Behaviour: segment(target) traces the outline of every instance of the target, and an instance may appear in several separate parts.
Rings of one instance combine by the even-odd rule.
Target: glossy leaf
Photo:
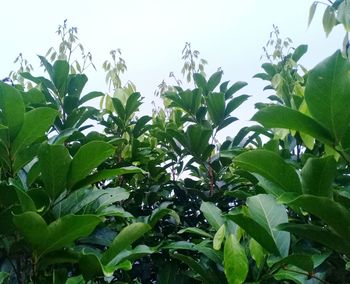
[[[303,187],[303,191],[305,194],[309,194],[317,196],[332,197],[332,184],[334,180],[336,173],[336,160],[331,156],[321,158],[309,158],[305,164],[301,172],[301,178]]]
[[[249,241],[249,249],[250,253],[256,264],[258,268],[263,264],[265,256],[264,248],[254,239],[252,237]]]
[[[330,145],[334,145],[334,140],[330,132],[316,121],[310,117],[298,111],[282,106],[270,106],[264,108],[260,110],[253,116],[252,120],[260,123],[264,126],[270,128],[281,128],[299,131],[309,135],[324,143]],[[275,119],[278,117],[280,119]]]
[[[168,215],[174,218],[177,224],[181,223],[180,222],[180,218],[178,214],[173,210],[168,208],[158,208],[156,209],[155,209],[149,219],[149,225],[152,227],[154,227],[158,221],[167,215]]]
[[[221,245],[224,240],[226,232],[226,228],[224,224],[223,224],[216,233],[213,240],[213,247],[215,250],[219,250],[221,249]]]
[[[224,269],[227,280],[229,284],[240,284],[244,282],[248,274],[248,260],[243,247],[242,247],[233,234],[230,234],[226,239],[224,250]]]
[[[207,238],[213,238],[213,236],[205,231],[199,228],[195,227],[188,227],[183,229],[182,229],[177,232],[179,234],[183,234],[185,233],[192,234]]]
[[[151,226],[147,224],[143,223],[133,223],[122,229],[117,236],[113,241],[111,246],[105,251],[101,259],[102,264],[107,264],[111,261],[112,261],[115,256],[123,250],[128,248],[132,243],[141,237],[150,230],[151,230]]]
[[[67,175],[71,161],[72,160],[66,147],[62,145],[50,145],[46,143],[41,146],[39,152],[39,165],[41,173],[41,177],[44,183],[45,189],[48,194],[53,201],[55,199],[66,189]]]
[[[207,97],[207,101],[208,111],[209,114],[211,119],[215,126],[219,125],[220,123],[223,119],[225,115],[225,101],[224,94],[222,93],[209,93]]]
[[[205,202],[203,201],[200,207],[200,209],[204,216],[208,222],[215,230],[219,230],[219,229],[224,223],[224,219],[223,219],[221,210],[211,202]]]
[[[350,64],[348,60],[343,57],[339,50],[330,57],[320,63],[313,69],[309,73],[305,91],[305,98],[310,112],[313,117],[331,133],[335,140],[339,143],[347,129],[350,119],[350,110],[347,106],[349,102],[348,90],[350,89],[350,78],[348,74],[350,71]]]
[[[258,149],[258,150],[248,151],[236,157],[235,164],[243,169],[257,173],[261,175],[267,179],[273,182],[285,191],[290,192],[301,193],[301,184],[298,175],[292,166],[288,164],[277,154],[271,151]]]
[[[70,166],[70,169],[68,175],[68,187],[71,188],[79,181],[83,179],[89,175],[92,171],[94,169],[98,166],[105,160],[115,152],[114,147],[106,142],[98,141],[92,141],[80,147],[78,151],[74,156]]]

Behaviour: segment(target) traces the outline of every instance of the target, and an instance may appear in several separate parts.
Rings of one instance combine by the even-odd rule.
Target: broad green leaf
[[[314,1],[310,7],[309,12],[308,22],[308,26],[310,26],[311,23],[315,14],[315,13],[317,6],[317,4],[320,2],[315,1],[315,3]]]
[[[213,243],[213,248],[216,250],[220,250],[221,248],[222,243],[225,237],[226,232],[226,228],[224,224],[219,228],[219,229],[214,236]]]
[[[13,173],[17,173],[19,171],[30,162],[38,155],[38,151],[40,147],[40,143],[35,143],[26,147],[16,154],[12,167]]]
[[[126,115],[125,109],[120,99],[114,97],[113,99],[112,97],[112,100],[113,106],[116,112],[121,119],[124,120]]]
[[[339,203],[329,198],[320,196],[308,195],[303,195],[289,201],[288,199],[286,203],[283,199],[280,201],[289,205],[301,207],[306,211],[318,217],[330,226],[341,236],[343,236],[344,239],[350,237],[350,211]]]
[[[23,123],[25,107],[21,96],[20,92],[13,87],[6,84],[0,81],[0,106],[1,114],[0,123],[8,130],[3,130],[4,132],[0,131],[0,136],[2,140],[8,143],[7,137],[2,135],[8,131],[11,140],[15,139],[14,138],[20,130]]]
[[[232,95],[244,87],[248,85],[247,84],[246,82],[239,81],[235,83],[225,92],[225,100],[227,100],[232,97]]]
[[[300,131],[313,137],[320,141],[329,145],[334,145],[334,140],[329,131],[322,126],[316,121],[310,117],[298,111],[282,106],[270,106],[264,108],[260,110],[253,116],[252,120],[260,123],[264,126],[270,128],[281,128]]]
[[[92,141],[80,147],[77,153],[75,154],[71,163],[68,175],[68,188],[72,188],[77,182],[83,179],[89,175],[92,171],[94,169],[98,166],[105,160],[114,153],[115,150],[113,146],[105,142],[101,141]]]
[[[129,166],[127,167],[123,167],[115,169],[105,169],[98,171],[98,172],[87,177],[76,184],[76,187],[82,187],[90,185],[99,181],[114,178],[121,175],[130,174],[145,174],[147,173],[140,168],[133,166]]]
[[[145,245],[139,245],[134,248],[130,250],[124,250],[117,255],[111,262],[109,262],[108,266],[115,265],[116,265],[123,262],[127,260],[132,262],[138,259],[147,255],[153,254],[157,250],[155,249]]]
[[[69,65],[67,61],[63,60],[56,60],[53,66],[52,80],[58,92],[59,97],[63,98],[67,91],[67,87],[69,70]]]
[[[129,248],[130,245],[135,241],[141,237],[150,230],[151,230],[151,226],[147,224],[138,222],[140,223],[134,223],[129,225],[121,230],[121,231],[116,237],[113,241],[112,245],[105,251],[101,259],[101,262],[106,265],[111,261],[112,261],[115,256],[123,250]]]
[[[187,128],[186,133],[186,137],[188,142],[188,146],[191,153],[197,156],[199,156],[203,154],[208,146],[209,140],[212,134],[212,130],[209,128],[201,126],[202,125],[191,125]]]
[[[328,36],[337,22],[334,9],[332,6],[327,6],[327,7],[324,12],[323,19],[323,27],[326,34],[326,36]]]
[[[6,272],[1,271],[0,274],[0,284],[2,284],[6,283],[5,281],[7,280],[10,274]]]
[[[85,86],[88,80],[87,76],[84,74],[73,74],[75,75],[70,75],[68,79],[69,79],[68,84],[68,96],[73,97],[77,97],[75,98],[79,99],[83,89]],[[92,92],[87,95],[92,96],[91,94],[93,94],[93,97],[103,96],[102,95],[104,94],[100,92]],[[100,94],[98,96],[94,96],[96,93]],[[91,97],[87,97],[86,100],[91,99]],[[76,104],[79,105],[79,104],[80,103]]]
[[[288,256],[273,263],[273,266],[279,266],[292,265],[297,267],[307,272],[312,272],[314,267],[314,265],[313,260],[311,255],[301,254],[292,254]]]
[[[129,191],[123,188],[119,187],[114,187],[116,188],[108,188],[104,190],[104,194],[102,194],[96,201],[98,205],[97,211],[98,210],[109,205],[114,203],[117,202],[128,199],[130,194]]]
[[[48,61],[45,57],[38,55],[39,58],[41,62],[45,68],[48,73],[51,80],[54,81],[54,74],[53,67]]]
[[[50,145],[46,143],[40,147],[38,158],[39,158],[39,165],[41,172],[41,177],[44,183],[45,189],[48,194],[53,201],[55,199],[66,189],[67,175],[71,161],[72,160],[66,147],[62,145]]]
[[[137,93],[132,93],[128,98],[125,107],[125,118],[128,119],[137,111],[139,107],[142,103],[140,97],[141,99],[141,97],[140,93],[139,93],[135,92]]]
[[[225,117],[231,114],[231,112],[238,108],[241,104],[247,100],[249,96],[247,95],[242,95],[237,97],[236,97],[230,100],[227,104],[225,111]]]
[[[348,60],[343,57],[339,50],[330,57],[321,62],[313,69],[309,73],[305,91],[305,99],[307,103],[309,111],[314,118],[329,131],[338,143],[346,131],[350,120],[350,110],[347,106],[350,101],[348,91],[350,88],[350,76],[348,75],[350,71],[350,64]],[[306,131],[301,131],[309,134]]]
[[[279,256],[280,253],[275,240],[271,233],[267,230],[260,224],[256,221],[252,219],[252,217],[245,215],[241,213],[232,213],[225,216],[232,220],[243,229],[265,249],[269,252]]]
[[[301,172],[301,178],[303,187],[303,191],[305,194],[309,194],[317,196],[332,197],[332,184],[334,180],[336,173],[336,160],[331,156],[321,158],[309,158],[305,164]]]
[[[286,192],[291,192],[302,193],[301,184],[298,175],[293,167],[285,162],[279,155],[271,151],[258,149],[260,150],[256,150],[248,151],[236,157],[234,161],[236,165],[246,170],[257,173],[276,184]]]
[[[207,202],[203,201],[200,207],[200,211],[201,211],[208,222],[215,230],[219,230],[220,228],[224,223],[224,219],[223,219],[221,210],[211,202]]]
[[[346,239],[340,237],[336,234],[324,228],[317,226],[309,224],[282,224],[278,226],[279,230],[287,231],[294,234],[298,235],[300,237],[314,241],[315,241],[324,245],[331,249],[333,249],[341,253],[344,253],[350,256],[350,242]]]
[[[12,145],[11,151],[12,155],[16,155],[18,152],[34,142],[41,137],[44,136],[46,131],[50,128],[54,121],[57,115],[57,111],[51,108],[47,107],[40,107],[25,113],[24,117],[24,121],[22,126]]]
[[[264,249],[255,239],[251,238],[249,241],[249,247],[250,253],[256,264],[259,269],[264,262],[265,254]]]
[[[215,73],[208,79],[207,86],[207,91],[210,92],[214,91],[214,90],[219,84],[221,80],[223,73],[222,71],[219,71]]]
[[[164,217],[164,216],[168,215],[174,218],[177,224],[181,223],[180,222],[180,218],[178,214],[173,210],[168,208],[158,208],[156,209],[155,209],[149,219],[149,222],[148,222],[151,227],[154,227],[158,221]]]
[[[207,97],[207,102],[208,112],[210,117],[212,121],[215,126],[219,125],[222,120],[224,119],[225,115],[225,101],[224,94],[222,93],[209,93]]]
[[[31,246],[35,250],[40,250],[46,244],[49,233],[48,227],[44,219],[40,215],[33,211],[28,211],[21,214],[13,216],[13,221],[15,225],[23,235],[25,239]]]
[[[283,205],[278,205],[275,200],[271,195],[264,194],[260,194],[255,196],[249,197],[246,202],[247,206],[248,206],[250,215],[252,219],[262,226],[273,238],[276,245],[280,253],[280,255],[284,257],[288,255],[290,242],[290,236],[288,233],[277,231],[276,228],[279,224],[286,223],[288,222],[288,217],[286,209]]]
[[[135,138],[137,138],[144,133],[147,129],[146,125],[152,118],[149,116],[142,116],[142,117],[138,119],[133,129],[133,134]]]
[[[208,284],[215,283],[221,283],[219,278],[217,278],[215,274],[213,274],[209,271],[201,264],[194,260],[192,257],[177,253],[171,255],[171,257],[177,259],[181,261],[191,268],[194,272],[198,273],[201,279],[202,283]]]
[[[85,282],[85,281],[82,275],[77,276],[68,278],[65,284],[84,284]]]
[[[344,27],[347,32],[350,32],[350,2],[349,0],[345,0],[338,6],[337,17],[338,21],[343,24]]]
[[[198,235],[207,238],[213,238],[213,236],[205,231],[199,228],[195,227],[188,227],[183,229],[182,229],[177,232],[179,234],[187,233],[192,234]]]
[[[103,97],[105,94],[103,92],[99,92],[93,91],[95,92],[91,92],[85,95],[80,99],[79,104],[80,105],[81,105],[90,100],[98,97]]]
[[[35,204],[29,195],[23,190],[15,186],[16,193],[21,206],[23,212],[29,211],[33,211],[36,212],[36,208]]]
[[[198,88],[200,88],[205,91],[207,88],[207,82],[203,75],[199,73],[194,73],[193,76],[194,81]]]
[[[248,274],[249,269],[248,264],[248,260],[243,247],[242,247],[233,234],[230,234],[226,239],[224,250],[224,269],[227,280],[229,284],[240,284],[244,282]]]
[[[296,62],[298,62],[301,57],[307,52],[308,48],[308,46],[306,45],[299,45],[294,51],[292,55],[292,59]]]

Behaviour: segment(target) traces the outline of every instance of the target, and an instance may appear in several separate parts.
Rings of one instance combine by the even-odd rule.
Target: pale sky
[[[98,71],[91,69],[87,72],[89,81],[86,92],[94,90],[107,91],[101,66],[103,61],[108,58],[110,50],[120,48],[128,68],[128,73],[122,77],[124,81],[131,80],[136,84],[137,88],[145,98],[142,112],[150,114],[154,91],[159,83],[168,76],[171,70],[180,77],[181,61],[181,52],[185,42],[191,42],[193,48],[200,50],[200,56],[206,59],[209,64],[205,69],[208,75],[221,67],[224,72],[224,79],[232,81],[246,81],[250,85],[241,91],[253,97],[243,105],[237,115],[242,119],[243,123],[248,120],[254,112],[253,103],[266,96],[262,90],[264,83],[251,77],[260,71],[262,48],[268,40],[273,24],[278,25],[282,37],[290,37],[295,47],[301,44],[309,44],[309,51],[302,60],[302,64],[309,69],[341,47],[344,31],[338,26],[327,39],[322,28],[321,12],[324,8],[320,6],[310,27],[307,28],[309,6],[314,1],[306,0],[193,0],[98,0],[63,0],[59,1],[39,0],[10,0],[1,2],[0,30],[1,34],[0,71],[0,79],[7,76],[9,72],[15,68],[13,61],[20,52],[31,62],[35,69],[35,74],[42,74],[36,54],[44,55],[50,46],[57,45],[58,38],[55,32],[64,19],[68,19],[68,25],[78,27],[79,37],[85,48],[93,54],[93,59]]]

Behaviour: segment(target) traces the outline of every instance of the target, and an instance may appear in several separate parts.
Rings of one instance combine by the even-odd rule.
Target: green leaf
[[[224,250],[224,270],[227,280],[229,284],[240,284],[244,282],[248,274],[249,269],[248,264],[248,260],[244,250],[233,234],[230,234],[227,238],[225,243]]]
[[[334,180],[336,173],[336,162],[332,155],[324,158],[309,158],[305,164],[301,172],[301,178],[303,187],[303,191],[305,194],[309,194],[317,196],[332,197],[332,184]]]
[[[215,250],[219,250],[221,249],[221,245],[225,237],[226,232],[226,228],[224,224],[223,224],[216,233],[213,240],[213,247]]]
[[[326,246],[331,249],[333,249],[341,253],[344,253],[350,256],[350,242],[346,239],[340,237],[336,234],[324,228],[318,226],[307,224],[282,224],[278,226],[278,230],[283,230],[297,235],[303,238],[318,242]]]
[[[71,161],[72,160],[66,147],[62,145],[50,145],[46,143],[40,147],[38,158],[39,158],[39,165],[41,172],[41,177],[44,183],[45,189],[48,194],[53,201],[55,199],[65,190],[67,181],[67,175]]]
[[[112,100],[113,106],[116,112],[121,119],[124,120],[126,115],[125,109],[120,99],[114,97],[113,99],[112,97]]]
[[[88,80],[87,76],[84,74],[73,74],[75,75],[71,75],[67,78],[69,79],[68,84],[68,96],[71,97],[75,97],[78,99],[79,99],[83,89],[85,86]],[[93,94],[93,97],[96,97],[95,94],[98,93],[99,95],[97,97],[103,95],[103,93],[97,92],[93,92],[88,94],[89,95]]]
[[[214,91],[214,90],[219,84],[221,80],[223,73],[222,71],[219,71],[215,73],[208,79],[207,87],[207,91],[210,92]]]
[[[326,197],[310,195],[302,195],[295,199],[289,200],[280,200],[280,201],[289,205],[301,207],[306,211],[318,217],[330,226],[341,236],[343,236],[344,239],[350,237],[350,211],[341,204]]]
[[[194,73],[193,76],[194,81],[198,88],[200,88],[205,91],[207,88],[207,82],[205,78],[202,74],[198,73]]]
[[[98,166],[105,160],[114,153],[115,150],[113,146],[105,142],[101,141],[92,141],[80,147],[78,151],[74,156],[70,166],[70,169],[68,175],[68,188],[72,188],[77,182],[83,179],[91,173],[93,169],[94,169]]]
[[[56,60],[53,66],[52,80],[58,92],[59,97],[63,98],[67,91],[67,87],[69,70],[69,65],[67,61],[61,60]]]
[[[121,175],[130,174],[148,174],[140,168],[133,166],[129,166],[127,167],[123,167],[115,169],[105,169],[101,170],[96,173],[89,176],[77,183],[75,187],[78,188],[93,184],[100,181],[109,179],[114,178]]]
[[[182,229],[177,232],[179,234],[188,233],[198,235],[207,238],[213,238],[213,236],[205,231],[199,228],[195,227],[189,227]]]
[[[101,259],[102,264],[107,264],[111,261],[112,261],[115,256],[123,250],[129,248],[130,245],[135,241],[141,237],[150,230],[151,230],[151,226],[147,224],[138,222],[140,223],[134,223],[129,225],[121,230],[121,231],[113,241],[111,246],[105,251]]]
[[[296,62],[298,62],[301,57],[307,52],[308,48],[308,46],[306,45],[299,45],[294,51],[292,55],[292,59]]]
[[[225,117],[231,114],[231,112],[238,108],[242,103],[246,101],[249,97],[248,95],[242,95],[237,97],[236,97],[229,101],[226,107],[225,112]]]
[[[85,282],[85,281],[82,275],[77,276],[68,278],[65,284],[84,284]]]
[[[315,14],[315,13],[317,6],[318,2],[316,0],[315,3],[314,1],[310,7],[309,12],[308,22],[308,26],[310,26],[311,23]]]
[[[257,173],[261,175],[274,183],[287,192],[291,192],[302,193],[301,184],[298,175],[293,167],[285,162],[279,155],[271,151],[259,149],[257,150],[248,151],[236,157],[235,162],[236,165],[246,170]]]
[[[327,7],[324,12],[323,19],[323,27],[326,34],[326,36],[328,36],[337,22],[335,14],[335,12],[332,6],[327,6]]]
[[[137,138],[143,134],[147,129],[145,126],[152,118],[149,116],[142,116],[142,117],[138,119],[134,127],[133,131],[133,135],[136,139]]]
[[[222,93],[209,93],[207,97],[207,102],[208,112],[210,117],[212,121],[215,126],[219,125],[220,123],[223,119],[225,115],[225,101],[224,94]]]
[[[209,140],[212,134],[212,129],[205,127],[202,126],[198,124],[194,124],[196,125],[191,125],[187,128],[186,133],[188,143],[189,151],[193,154],[197,156],[199,156],[204,153],[207,148]]]
[[[0,284],[4,284],[7,282],[5,282],[8,278],[10,274],[6,272],[1,271],[0,274]]]
[[[35,204],[31,198],[24,190],[19,188],[16,185],[15,187],[16,193],[21,206],[23,212],[29,211],[33,211],[36,212],[36,208]]]
[[[164,217],[164,216],[168,215],[172,216],[175,220],[178,225],[180,222],[180,218],[178,214],[173,210],[168,208],[156,208],[152,213],[152,214],[149,219],[149,225],[152,227],[154,227],[158,221]]]
[[[140,99],[141,97],[140,93],[134,92],[136,93],[132,93],[128,98],[125,107],[125,118],[128,119],[136,112],[141,104],[142,104]]]
[[[232,220],[243,229],[265,249],[269,252],[276,255],[280,255],[280,253],[275,240],[268,230],[267,230],[260,224],[256,221],[252,219],[252,217],[245,215],[241,213],[231,213],[225,216]]]
[[[45,107],[40,107],[25,113],[24,117],[24,121],[21,129],[18,134],[14,140],[11,150],[12,154],[14,155],[27,146],[31,144],[41,137],[45,135],[45,133],[50,127],[53,123],[57,115],[57,111],[51,108]]]
[[[347,32],[350,32],[350,2],[349,0],[345,0],[338,6],[337,17],[338,21],[343,24],[344,27]]]
[[[200,207],[200,211],[201,211],[208,222],[215,230],[219,230],[220,228],[224,223],[224,219],[223,219],[221,210],[211,202],[207,202],[203,201]]]
[[[249,241],[249,247],[250,253],[256,264],[259,269],[264,262],[265,254],[263,247],[255,240],[256,239],[251,238]]]
[[[348,75],[350,71],[350,63],[342,55],[339,50],[330,57],[320,63],[313,69],[309,73],[307,83],[305,89],[305,99],[307,103],[309,111],[314,118],[329,131],[338,143],[341,139],[346,131],[350,121],[350,110],[347,106],[350,101],[349,98],[348,91],[350,88],[350,76]]]
[[[310,117],[298,111],[282,106],[270,106],[264,108],[260,110],[255,114],[251,120],[256,121],[260,123],[264,126],[270,128],[281,128],[299,131],[309,135],[326,144],[330,145],[334,145],[333,139],[329,131],[322,126],[316,121]]]
[[[79,104],[80,105],[81,105],[90,100],[98,97],[103,97],[105,94],[101,92],[99,92],[93,91],[95,92],[91,92],[85,95],[80,99]]]
[[[274,263],[273,266],[279,266],[292,265],[297,267],[307,272],[312,272],[314,267],[312,256],[308,255],[298,254],[292,254]]]
[[[9,133],[10,138],[12,141],[20,130],[23,123],[25,107],[21,96],[20,92],[15,89],[15,88],[8,85],[0,81],[0,102],[1,116],[0,121],[3,127],[1,128],[8,129],[3,131],[5,132],[0,131],[0,137],[5,143],[9,143],[7,136],[5,133]]]
[[[276,227],[280,224],[288,222],[288,217],[286,209],[283,205],[278,205],[275,200],[271,195],[264,194],[260,194],[255,196],[249,197],[246,202],[247,206],[248,206],[250,215],[252,219],[262,226],[273,238],[276,245],[280,253],[280,255],[284,257],[288,255],[290,242],[290,235],[276,230]]]
[[[239,81],[235,83],[225,92],[225,100],[227,100],[232,97],[232,95],[244,87],[248,85],[247,84],[246,82]]]

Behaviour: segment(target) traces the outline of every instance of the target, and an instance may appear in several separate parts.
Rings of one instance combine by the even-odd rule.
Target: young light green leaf
[[[249,247],[250,253],[256,264],[259,269],[264,262],[265,254],[263,247],[255,240],[256,239],[251,238],[249,241]]]
[[[225,237],[226,232],[226,228],[224,223],[219,229],[214,236],[213,243],[213,248],[216,250],[220,250],[221,248],[222,243]]]
[[[176,233],[181,234],[186,233],[198,235],[207,238],[213,238],[213,236],[205,231],[199,228],[195,227],[189,227],[182,229]]]
[[[226,239],[224,250],[224,270],[227,280],[229,284],[240,284],[244,282],[248,274],[249,269],[248,264],[248,260],[244,250],[233,234],[230,234]]]
[[[323,27],[326,34],[326,36],[328,36],[337,22],[335,14],[335,12],[332,6],[327,6],[327,7],[324,12],[323,19]]]

